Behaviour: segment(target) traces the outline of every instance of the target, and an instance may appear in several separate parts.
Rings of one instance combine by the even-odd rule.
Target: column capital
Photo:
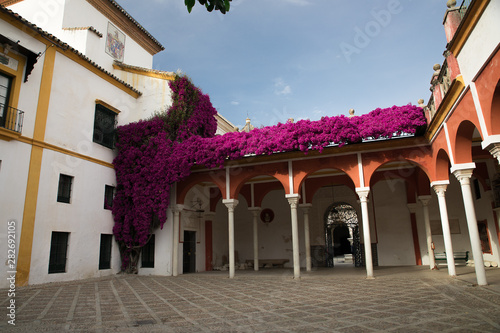
[[[304,204],[299,204],[299,208],[303,210],[305,212],[310,212],[308,211],[312,208],[312,204],[311,203],[308,203]]]
[[[447,189],[448,184],[443,183],[441,184],[432,184],[431,182],[431,185],[435,192],[438,196],[439,197],[444,197]]]
[[[285,196],[292,208],[297,208],[299,200],[300,200],[300,194],[296,193],[291,193],[293,194],[286,194]]]
[[[450,169],[450,172],[454,174],[456,173],[454,172],[460,171],[467,172],[469,169],[471,172],[476,168],[476,164],[473,162],[469,163],[461,163],[453,165]]]
[[[500,135],[490,135],[483,140],[481,144],[483,150],[488,150],[498,161],[500,165]]]
[[[368,197],[370,190],[370,188],[368,187],[361,187],[355,189],[359,197],[361,202],[366,202],[368,201]]]
[[[410,213],[412,214],[416,213],[417,204],[415,203],[408,203],[407,206],[408,208]]]
[[[465,169],[459,168],[457,169],[455,166],[451,168],[452,172],[462,185],[466,185],[470,184],[470,179],[473,173],[475,166],[473,162],[474,167],[472,168],[463,168]]]
[[[489,149],[490,153],[494,156],[493,157],[497,159],[499,164],[500,164],[500,143],[495,143],[489,147],[492,147],[490,148]]]
[[[421,195],[423,196],[418,196],[417,198],[423,206],[427,206],[432,197],[431,195]]]
[[[217,212],[208,211],[206,212],[204,212],[204,218],[206,219],[210,219],[215,217],[216,213]]]
[[[239,201],[236,199],[223,199],[222,202],[230,211],[234,211],[235,207],[238,205]]]
[[[252,213],[254,217],[258,217],[260,212],[261,212],[262,208],[260,207],[250,207],[249,206],[248,211]]]
[[[175,213],[179,213],[180,212],[184,209],[184,205],[182,204],[176,204],[171,207],[173,212]]]

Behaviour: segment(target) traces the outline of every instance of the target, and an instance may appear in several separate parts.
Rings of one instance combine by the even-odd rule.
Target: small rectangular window
[[[58,190],[57,201],[58,202],[66,203],[70,203],[73,178],[72,176],[64,175],[65,174],[60,174]]]
[[[100,250],[99,263],[99,269],[101,270],[106,269],[110,269],[111,267],[111,262],[112,240],[112,235],[110,234],[101,234]]]
[[[115,187],[109,185],[105,185],[104,205],[104,209],[112,210],[113,202],[115,191]]]
[[[155,240],[155,236],[156,235],[152,234],[150,239],[146,245],[142,248],[142,259],[141,264],[142,262],[142,267],[147,268],[154,268]]]
[[[57,273],[65,273],[66,271],[67,252],[69,233],[67,232],[52,232],[50,252],[48,274]]]
[[[95,142],[109,148],[114,148],[114,144],[116,120],[116,113],[108,108],[100,104],[96,104],[95,111],[94,125],[93,142]]]

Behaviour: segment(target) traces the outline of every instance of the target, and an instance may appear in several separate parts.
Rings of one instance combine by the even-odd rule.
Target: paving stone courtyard
[[[473,267],[457,267],[458,278],[448,278],[445,268],[432,272],[424,267],[376,268],[374,280],[366,280],[364,269],[337,267],[304,273],[300,280],[292,280],[292,271],[287,269],[270,269],[259,271],[237,271],[234,279],[227,279],[227,272],[208,272],[171,277],[118,275],[111,277],[62,283],[56,283],[18,288],[16,292],[16,326],[9,325],[5,313],[0,324],[0,332],[254,332],[500,332],[500,269],[487,269],[487,275],[490,285],[483,287],[474,286]],[[8,301],[7,289],[1,291],[0,304],[6,314]]]

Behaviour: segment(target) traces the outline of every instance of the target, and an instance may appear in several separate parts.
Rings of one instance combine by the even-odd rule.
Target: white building
[[[106,196],[110,201],[116,182],[113,167],[113,130],[116,126],[146,118],[155,111],[167,109],[171,104],[171,92],[168,83],[176,74],[152,69],[154,55],[163,50],[163,46],[113,0],[68,0],[46,1],[26,0],[22,1],[0,1],[0,26],[0,102],[2,109],[0,136],[0,183],[3,189],[0,195],[0,220],[15,221],[17,257],[17,283],[21,285],[70,280],[115,274],[119,271],[120,257],[116,244],[112,239],[113,218],[110,209],[105,208]],[[219,116],[218,133],[225,133],[235,127]],[[0,276],[14,269],[7,260],[0,268]],[[4,227],[0,231],[0,243],[6,244],[8,230]],[[0,284],[0,288],[7,286],[5,278]],[[169,274],[167,268],[162,273]]]

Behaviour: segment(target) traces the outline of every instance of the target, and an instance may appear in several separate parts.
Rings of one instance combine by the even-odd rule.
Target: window
[[[101,270],[106,269],[110,269],[111,267],[111,261],[112,239],[112,235],[110,234],[101,234],[100,248],[99,265],[99,269]]]
[[[156,235],[152,234],[150,239],[146,245],[142,248],[142,267],[147,268],[154,268],[154,262],[155,242],[155,236]]]
[[[104,205],[104,209],[112,210],[113,202],[115,191],[115,187],[109,185],[105,185]]]
[[[72,185],[73,177],[68,175],[60,174],[58,191],[57,202],[68,203],[70,203],[71,193],[71,189]]]
[[[8,110],[9,98],[12,80],[11,78],[0,73],[0,127],[5,127],[6,121],[8,114]]]
[[[113,148],[114,146],[115,127],[116,121],[116,113],[108,108],[100,104],[96,104],[95,112],[93,142],[95,142],[109,148]]]
[[[481,194],[479,181],[478,179],[474,179],[473,181],[473,185],[475,194],[476,201],[477,200],[481,199]]]
[[[69,232],[52,232],[49,263],[48,273],[65,273],[66,271],[67,248],[68,244]]]

